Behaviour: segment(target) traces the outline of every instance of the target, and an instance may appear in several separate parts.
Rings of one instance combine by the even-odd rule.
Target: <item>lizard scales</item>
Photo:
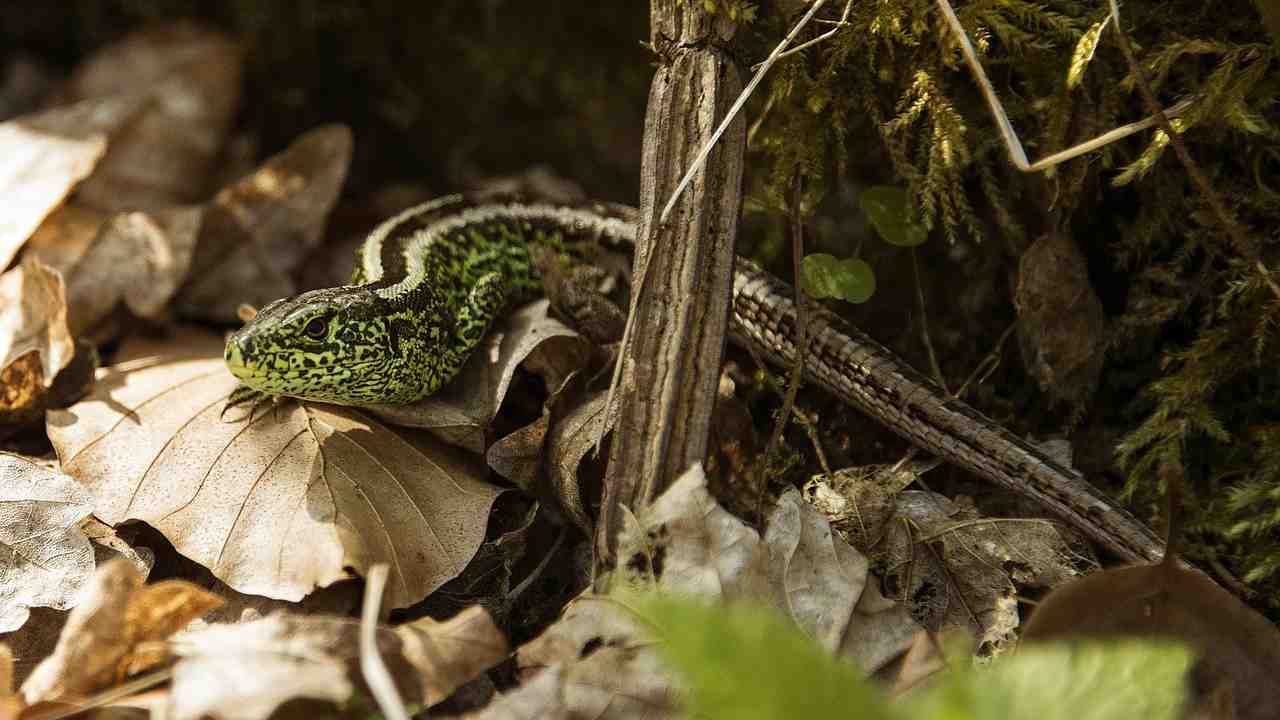
[[[458,372],[493,321],[506,307],[541,292],[527,244],[543,244],[572,256],[597,243],[627,246],[635,237],[634,211],[614,206],[583,207],[521,202],[484,202],[452,195],[406,210],[376,227],[360,247],[351,285],[311,291],[272,303],[228,339],[225,356],[229,369],[252,392],[351,405],[410,402],[435,392]],[[1113,552],[1127,560],[1151,560],[1162,556],[1162,542],[1143,524],[1081,476],[958,399],[954,399],[883,346],[826,309],[807,310],[809,346],[804,370],[807,377],[916,445],[1038,503]],[[794,290],[747,259],[737,258],[730,336],[777,365],[790,366],[796,359]]]

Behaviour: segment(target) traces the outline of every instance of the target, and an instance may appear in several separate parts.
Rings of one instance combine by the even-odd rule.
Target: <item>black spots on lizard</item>
[[[602,241],[629,240],[635,233],[634,221],[588,209],[513,202],[477,203],[455,196],[408,209],[375,228],[359,252],[352,285],[307,293],[271,304],[231,338],[226,355],[229,369],[248,386],[261,392],[345,404],[410,402],[436,391],[457,374],[494,322],[513,305],[539,295],[543,288],[528,251],[532,243],[575,260]]]

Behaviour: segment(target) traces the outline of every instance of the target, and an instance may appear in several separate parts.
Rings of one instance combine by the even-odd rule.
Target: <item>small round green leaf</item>
[[[924,243],[928,236],[927,230],[915,221],[909,195],[905,189],[892,186],[872,186],[861,193],[859,200],[861,208],[882,238],[890,244],[902,247],[915,247]]]
[[[858,258],[839,259],[829,254],[818,253],[809,255],[803,258],[801,266],[801,284],[804,291],[814,298],[837,298],[853,303],[864,303],[874,294],[876,285],[874,272],[870,265]]]

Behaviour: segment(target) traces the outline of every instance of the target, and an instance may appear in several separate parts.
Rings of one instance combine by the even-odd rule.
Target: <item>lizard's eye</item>
[[[322,340],[326,338],[328,334],[328,317],[316,317],[309,320],[303,328],[303,334],[309,338],[315,340]]]

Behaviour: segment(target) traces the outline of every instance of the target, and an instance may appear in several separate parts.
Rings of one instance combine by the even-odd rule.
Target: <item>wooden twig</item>
[[[784,429],[790,418],[795,402],[799,387],[802,381],[807,345],[807,319],[805,311],[805,295],[800,282],[803,253],[803,212],[801,207],[803,190],[803,173],[797,168],[793,175],[790,202],[790,217],[794,273],[797,280],[795,287],[797,346],[796,361],[792,366],[786,395],[783,401],[783,405],[764,452],[764,457],[767,461],[779,443]]]
[[[389,566],[385,563],[378,563],[371,567],[367,574],[359,632],[359,663],[365,682],[381,711],[382,716],[388,720],[409,720],[409,714],[377,647],[377,632],[379,624],[381,604],[388,576]]]

